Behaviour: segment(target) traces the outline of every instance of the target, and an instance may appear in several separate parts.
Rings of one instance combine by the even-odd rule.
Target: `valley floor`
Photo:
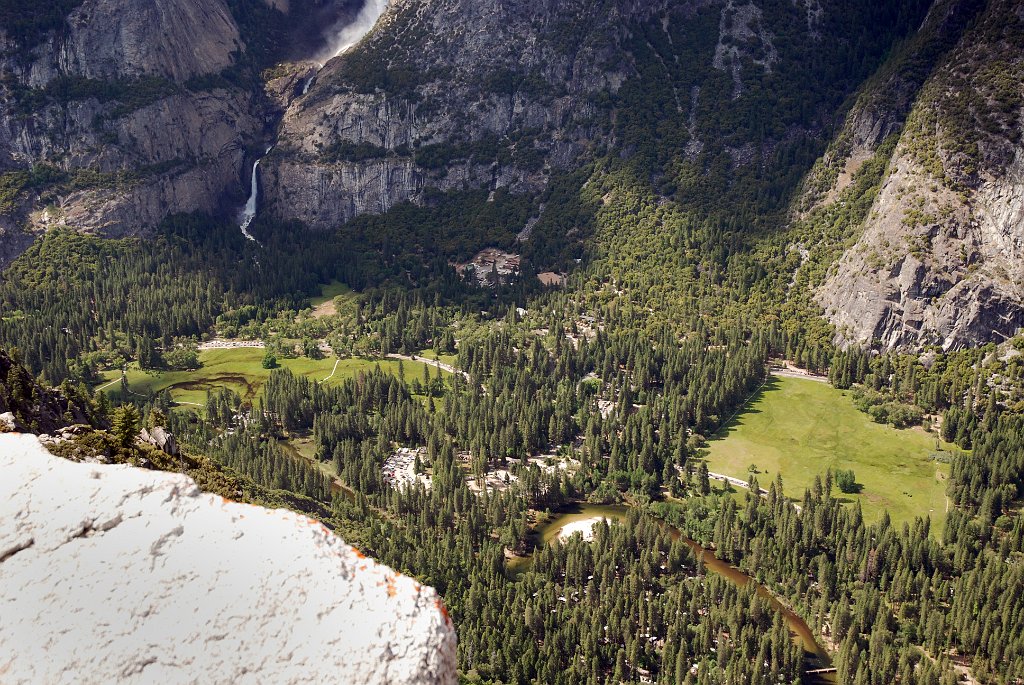
[[[862,488],[858,494],[844,494],[834,487],[834,494],[849,501],[859,500],[868,521],[878,520],[886,508],[894,522],[910,521],[917,516],[930,516],[936,533],[943,529],[947,509],[945,493],[949,466],[932,456],[948,457],[947,446],[940,443],[935,435],[920,429],[897,430],[874,422],[865,414],[857,410],[846,393],[811,379],[788,376],[771,378],[741,412],[711,442],[707,461],[710,471],[747,481],[750,465],[757,465],[759,485],[764,489],[781,473],[786,494],[798,501],[817,475],[824,476],[826,470],[853,469]]]
[[[236,392],[246,401],[255,401],[261,394],[271,371],[262,367],[265,350],[257,347],[243,346],[200,350],[201,368],[190,371],[143,370],[132,364],[126,372],[129,393],[143,397],[169,389],[175,403],[188,406],[201,406],[205,404],[207,391],[226,387]],[[288,369],[294,373],[320,382],[339,383],[362,372],[368,372],[378,365],[385,372],[397,376],[399,372],[399,359],[339,358],[329,357],[316,360],[305,357],[293,358],[278,358],[279,367]],[[120,369],[104,372],[104,380],[96,389],[102,389],[115,401],[121,399]],[[423,378],[426,361],[401,360],[403,371],[408,379]],[[441,364],[428,359],[432,377],[436,375]]]

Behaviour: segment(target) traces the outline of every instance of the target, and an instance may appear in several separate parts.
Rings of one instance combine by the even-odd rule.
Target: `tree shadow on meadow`
[[[778,378],[770,375],[767,379],[715,433],[708,437],[708,442],[723,440],[735,431],[744,425],[745,417],[762,413],[761,410],[753,407],[765,394],[779,388],[780,383]]]

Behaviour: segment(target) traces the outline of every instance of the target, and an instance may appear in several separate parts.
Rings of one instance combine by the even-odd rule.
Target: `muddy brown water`
[[[794,642],[802,647],[805,653],[805,671],[831,667],[830,655],[817,640],[809,625],[766,587],[739,569],[716,557],[713,551],[686,537],[674,526],[663,523],[674,539],[682,539],[702,562],[707,570],[723,577],[741,588],[753,583],[758,595],[765,599],[773,609],[781,613],[793,637]],[[629,507],[620,505],[579,505],[570,510],[556,514],[553,519],[535,531],[539,544],[547,544],[557,538],[562,529],[571,524],[586,520],[603,518],[613,521],[622,521],[626,519]],[[837,682],[833,674],[810,674],[803,677],[802,682],[811,685],[833,685]],[[514,572],[526,571],[533,562],[531,557],[515,557],[509,560],[508,567]]]
[[[214,391],[229,385],[243,386],[246,390],[242,396],[243,400],[252,400],[256,395],[258,388],[247,376],[232,374],[216,374],[199,380],[191,381],[183,381],[169,386],[169,390],[180,390],[203,391],[209,390]]]

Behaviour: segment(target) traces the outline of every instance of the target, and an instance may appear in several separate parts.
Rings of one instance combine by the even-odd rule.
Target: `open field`
[[[834,488],[834,495],[847,500],[860,499],[867,521],[876,521],[887,508],[893,521],[910,521],[916,516],[931,515],[934,531],[941,532],[946,516],[945,489],[949,466],[929,459],[935,451],[936,437],[919,429],[898,430],[872,422],[867,415],[857,410],[846,394],[826,384],[804,379],[775,377],[771,379],[750,403],[709,444],[708,469],[712,471],[747,480],[749,465],[754,464],[759,468],[758,481],[766,488],[779,472],[782,476],[787,496],[800,499],[815,477],[829,469],[853,469],[862,488],[859,494],[845,494]]]
[[[258,348],[207,349],[198,354],[203,366],[195,371],[143,371],[134,366],[128,368],[127,377],[130,391],[142,395],[169,390],[174,401],[186,405],[201,405],[205,403],[207,389],[227,387],[240,394],[244,400],[252,401],[259,397],[271,371],[261,367],[265,351]],[[294,359],[279,359],[280,367],[289,369],[295,374],[330,383],[338,383],[363,371],[369,372],[378,364],[384,372],[398,375],[398,361],[355,358],[341,359],[329,358],[314,360],[303,357]],[[409,382],[414,378],[422,379],[425,365],[419,362],[404,361],[404,376]],[[118,400],[121,392],[120,383],[115,382],[103,390],[114,400]],[[107,371],[100,387],[120,378],[120,371]],[[437,369],[430,368],[431,377],[438,375]]]
[[[438,354],[432,347],[414,352],[415,356],[437,361],[455,367],[457,366],[458,356],[457,354]]]
[[[334,282],[321,286],[321,296],[310,298],[310,305],[313,309],[312,316],[316,318],[334,315],[338,312],[333,299],[340,295],[355,295],[348,286],[335,280]]]

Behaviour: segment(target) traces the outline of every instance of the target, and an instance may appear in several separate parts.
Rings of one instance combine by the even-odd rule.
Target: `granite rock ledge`
[[[86,683],[307,683],[312,682],[413,684],[456,683],[455,631],[435,591],[360,554],[321,524],[296,513],[234,503],[203,492],[186,476],[119,466],[74,463],[50,455],[33,435],[0,434],[0,635],[0,681],[7,683],[67,682]]]

